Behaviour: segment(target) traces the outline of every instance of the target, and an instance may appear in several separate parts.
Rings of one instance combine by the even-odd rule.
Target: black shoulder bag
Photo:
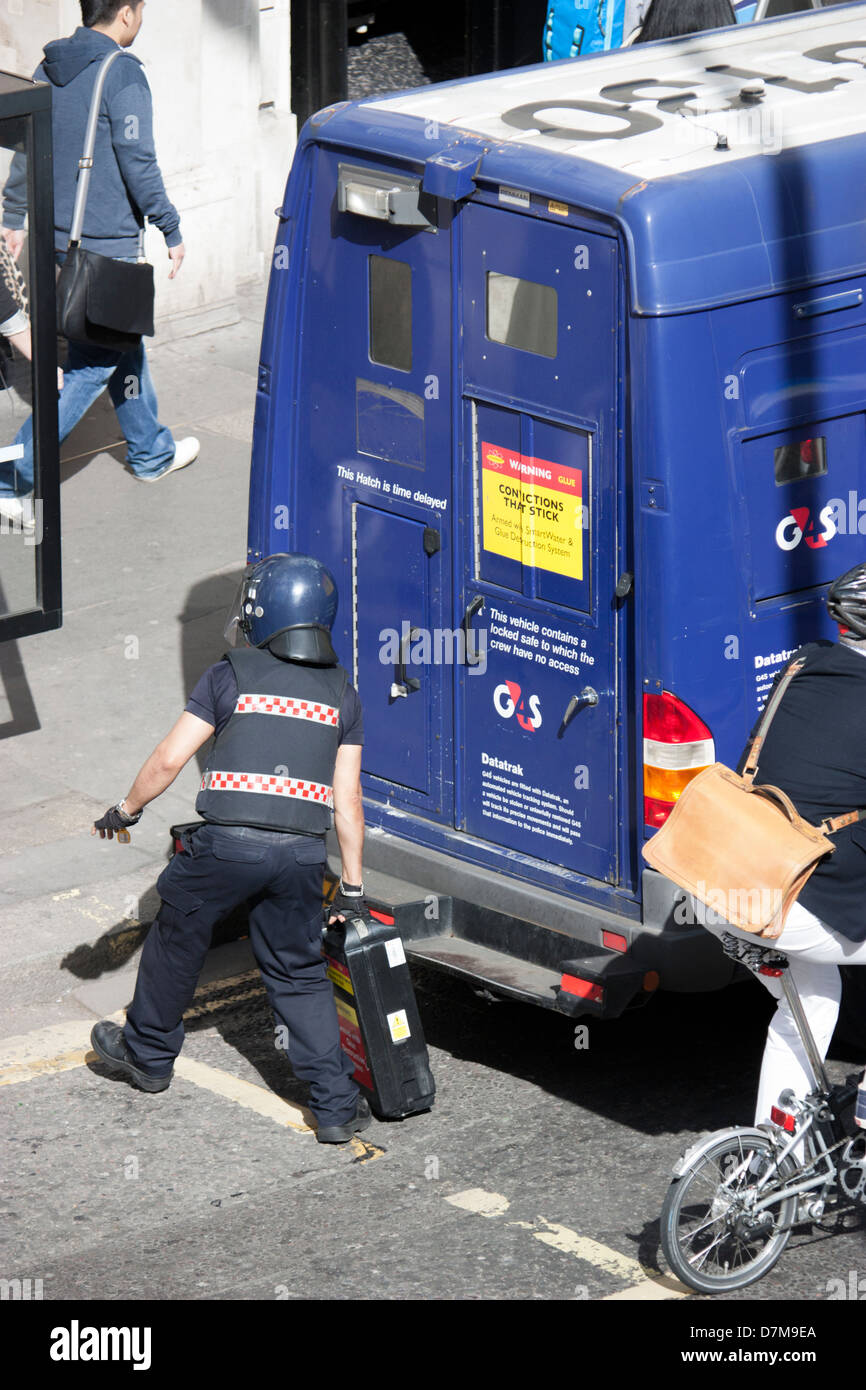
[[[58,330],[69,339],[120,352],[130,351],[138,346],[143,335],[152,336],[154,332],[153,310],[154,302],[153,266],[143,261],[143,229],[139,238],[139,253],[142,259],[135,263],[112,259],[80,247],[101,100],[108,69],[123,50],[119,49],[105,57],[98,72],[90,107],[83,154],[80,160],[72,224],[66,258],[57,283]]]

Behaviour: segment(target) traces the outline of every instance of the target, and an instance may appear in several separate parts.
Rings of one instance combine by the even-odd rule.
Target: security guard
[[[254,898],[249,922],[251,943],[276,1018],[287,1027],[289,1060],[295,1075],[308,1082],[319,1142],[342,1143],[371,1122],[371,1112],[351,1075],[353,1067],[341,1048],[335,1003],[320,950],[325,836],[333,811],[344,874],[333,910],[364,910],[362,875],[363,817],[360,776],[363,730],[360,703],[330,643],[339,595],[331,573],[313,557],[283,553],[261,560],[244,578],[225,635],[246,642],[204,673],[176,725],[145,762],[126,798],[95,822],[92,833],[108,837],[139,821],[144,806],[166,789],[207,738],[216,735],[195,807],[206,823],[189,834],[157,883],[163,906],[144,943],[134,997],[124,1028],[103,1020],[92,1029],[92,1045],[99,1055],[149,1093],[167,1089],[184,1036],[182,1018],[193,997],[215,925],[239,904]]]

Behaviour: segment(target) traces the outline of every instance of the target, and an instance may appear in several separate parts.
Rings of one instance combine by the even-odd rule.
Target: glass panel
[[[553,359],[557,353],[557,332],[558,298],[556,290],[549,286],[494,272],[487,272],[487,335],[492,341]]]
[[[37,557],[41,534],[42,506],[33,500],[32,448],[18,437],[23,427],[30,419],[33,396],[33,374],[31,360],[29,248],[26,239],[21,249],[9,247],[0,237],[0,618],[38,608]],[[19,221],[9,215],[20,210],[21,218],[28,212],[28,179],[29,123],[25,117],[0,119],[0,184],[3,188],[4,220]]]
[[[805,478],[820,476],[827,472],[827,461],[826,438],[821,436],[783,445],[774,449],[774,465],[775,481],[778,486]]]
[[[420,469],[424,469],[424,400],[418,394],[357,377],[355,385],[356,395],[356,446],[359,453]]]
[[[373,362],[408,372],[412,366],[412,273],[410,264],[371,254],[369,261],[370,293],[370,358]]]

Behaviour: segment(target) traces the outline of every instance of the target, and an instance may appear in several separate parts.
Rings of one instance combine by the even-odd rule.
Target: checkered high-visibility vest
[[[196,810],[207,822],[251,826],[299,833],[324,834],[332,823],[333,777],[340,736],[339,725],[340,706],[347,686],[347,674],[341,666],[319,668],[282,660],[263,649],[248,648],[226,653],[238,681],[238,697],[233,713],[215,741],[196,802]]]

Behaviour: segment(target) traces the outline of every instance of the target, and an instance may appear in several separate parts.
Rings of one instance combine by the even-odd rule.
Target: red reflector
[[[779,977],[783,975],[784,971],[780,968],[765,965],[758,968],[758,973],[765,976],[772,977]]]
[[[627,940],[624,936],[608,930],[604,930],[602,936],[602,944],[609,949],[625,952],[629,946]]]
[[[566,992],[591,1001],[601,1001],[603,997],[603,986],[571,975],[562,975],[561,980],[561,990]]]
[[[644,816],[645,824],[651,828],[658,828],[662,826],[673,809],[675,803],[662,801],[644,796]]]
[[[388,915],[380,911],[370,909],[370,916],[371,916],[380,922],[387,925],[393,925],[395,920],[393,915]]]
[[[796,1126],[795,1116],[782,1110],[776,1106],[771,1106],[771,1121],[789,1133],[794,1133]]]

